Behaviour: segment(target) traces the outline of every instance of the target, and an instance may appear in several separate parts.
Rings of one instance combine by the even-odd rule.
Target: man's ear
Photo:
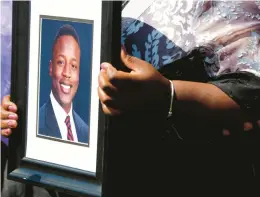
[[[49,75],[52,76],[52,60],[50,60],[49,63]]]

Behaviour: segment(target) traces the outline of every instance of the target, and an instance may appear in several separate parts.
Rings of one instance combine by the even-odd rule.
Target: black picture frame
[[[109,132],[107,132],[109,125],[107,117],[102,113],[101,106],[99,107],[97,160],[96,173],[91,173],[81,170],[77,170],[54,164],[26,158],[26,125],[31,123],[27,120],[28,90],[28,84],[29,50],[29,46],[30,34],[30,1],[14,1],[13,3],[12,58],[11,93],[11,101],[17,104],[19,120],[18,121],[18,127],[14,130],[9,142],[8,179],[24,183],[68,193],[73,195],[90,196],[105,196],[107,174],[106,167],[109,157]],[[118,1],[102,1],[102,8],[101,49],[100,53],[101,62],[109,62],[120,65],[120,51],[121,47],[120,43],[121,29],[121,14],[122,2]]]

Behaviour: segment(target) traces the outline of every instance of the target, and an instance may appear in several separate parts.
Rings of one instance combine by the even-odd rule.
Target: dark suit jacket
[[[49,100],[40,108],[39,119],[39,134],[53,137],[58,138],[62,138],[61,135],[59,128],[54,112],[51,102],[51,100]],[[85,143],[89,143],[89,130],[88,126],[73,109],[72,115],[73,114],[78,141],[78,142]]]

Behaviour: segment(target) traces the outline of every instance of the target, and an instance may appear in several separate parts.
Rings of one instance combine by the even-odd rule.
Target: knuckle
[[[111,95],[111,94],[114,90],[112,85],[111,87],[111,84],[107,82],[102,83],[104,82],[100,83],[99,87],[100,89],[100,91],[105,92],[102,94],[107,94]]]
[[[100,87],[98,87],[98,96],[101,102],[102,102],[102,91]]]
[[[99,87],[98,92],[99,98],[101,102],[105,104],[105,102],[106,104],[108,100],[110,100],[108,95],[100,88]]]
[[[1,121],[4,120],[8,117],[8,113],[5,109],[1,108],[1,112],[0,115]]]
[[[8,137],[12,134],[12,130],[10,129],[5,129],[1,130],[2,137],[3,136]]]
[[[101,74],[99,74],[98,78],[98,82],[99,86],[102,86],[103,81],[104,79],[103,80],[103,75]]]
[[[1,110],[1,114],[4,113],[5,109],[4,109],[3,105],[1,105],[0,110]]]
[[[104,96],[103,94],[102,102],[106,105],[107,105],[111,102],[111,98],[105,94]]]
[[[8,124],[6,120],[2,120],[1,123],[1,129],[7,129],[8,128]]]
[[[100,86],[102,90],[106,90],[109,86],[108,85],[105,81],[102,81],[100,85]]]
[[[104,84],[102,88],[104,92],[106,92],[108,95],[110,93],[112,89],[111,88],[108,84]]]
[[[110,111],[105,104],[102,103],[102,109],[105,114],[108,115],[110,114]]]
[[[8,110],[8,108],[9,104],[6,102],[5,101],[2,105],[2,109],[6,111]]]
[[[134,61],[134,60],[133,56],[127,55],[126,57],[126,61],[130,63],[133,63]]]
[[[100,75],[98,81],[99,83],[99,87],[102,89],[104,89],[108,87],[108,82],[105,78],[104,76]]]

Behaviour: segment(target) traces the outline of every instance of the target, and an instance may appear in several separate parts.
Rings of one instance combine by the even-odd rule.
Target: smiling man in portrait
[[[88,143],[89,137],[89,128],[82,118],[77,114],[73,108],[73,100],[77,92],[79,84],[80,64],[80,58],[81,54],[79,38],[75,29],[70,25],[65,24],[58,31],[52,46],[52,57],[49,63],[49,75],[51,78],[51,90],[49,98],[40,108],[39,119],[39,130],[38,134],[70,141],[84,143]]]

